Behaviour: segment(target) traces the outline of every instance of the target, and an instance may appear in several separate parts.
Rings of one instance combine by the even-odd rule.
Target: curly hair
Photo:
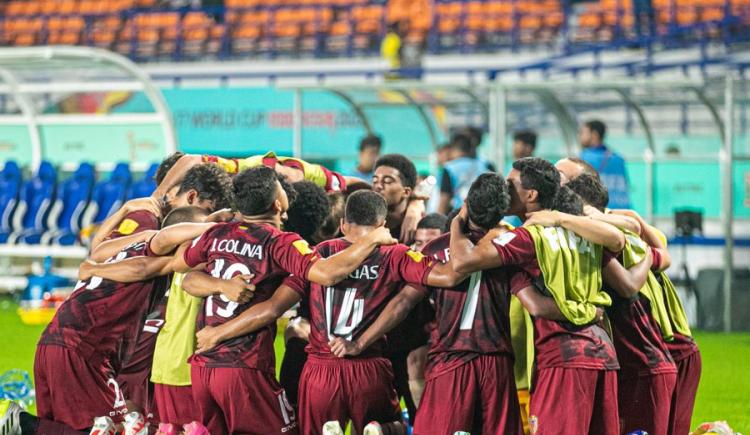
[[[300,181],[292,184],[297,197],[295,201],[291,204],[287,212],[288,218],[284,226],[284,230],[294,232],[298,234],[307,241],[314,244],[313,236],[320,228],[330,213],[330,206],[328,198],[324,190],[313,182],[307,181]]]
[[[580,196],[585,203],[594,207],[603,212],[609,201],[608,189],[599,178],[587,173],[583,173],[576,178],[570,181],[565,185]]]
[[[375,169],[381,166],[387,166],[395,169],[399,172],[402,184],[406,187],[413,188],[416,186],[417,174],[416,168],[412,161],[405,156],[400,154],[387,154],[380,157],[375,164]]]
[[[555,198],[560,188],[560,175],[558,171],[552,163],[546,160],[535,157],[526,157],[515,161],[512,167],[520,172],[521,183],[524,189],[531,190],[536,190],[538,195],[538,201],[543,209],[549,209],[553,207]]]
[[[279,178],[274,170],[266,167],[261,166],[245,170],[234,177],[233,184],[233,188],[237,210],[244,215],[249,216],[259,215],[265,213],[270,209],[277,197],[277,183]]]
[[[492,228],[498,224],[508,210],[510,203],[510,196],[507,183],[501,176],[495,173],[486,173],[481,175],[472,183],[466,199],[469,217],[472,222],[481,228],[488,229]]]
[[[233,196],[232,181],[225,171],[218,167],[207,163],[197,165],[188,170],[179,186],[178,195],[192,190],[196,191],[200,200],[208,201],[212,201],[214,205],[213,209],[216,210],[232,207],[234,200]]]
[[[580,196],[571,189],[566,186],[562,186],[559,190],[555,199],[552,209],[572,215],[580,216],[583,215],[583,211],[584,203]]]

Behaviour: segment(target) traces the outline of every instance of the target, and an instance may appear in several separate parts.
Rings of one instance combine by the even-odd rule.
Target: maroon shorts
[[[126,398],[135,405],[139,412],[148,417],[152,421],[159,421],[159,415],[155,412],[153,404],[153,386],[149,383],[150,369],[148,372],[138,373],[118,373],[116,379],[122,390]]]
[[[669,422],[670,434],[682,434],[689,433],[691,429],[690,425],[701,373],[702,364],[700,352],[697,351],[686,358],[675,362],[678,370],[677,379],[671,402],[671,412]]]
[[[287,401],[285,392],[273,376],[255,369],[243,368],[209,368],[192,364],[191,368],[192,388],[194,401],[200,416],[200,420],[208,429],[212,435],[219,435],[231,433],[254,434],[258,433],[296,435],[298,431],[298,425],[294,411]]]
[[[413,433],[417,435],[450,434],[459,431],[486,434],[523,434],[520,411],[513,372],[513,360],[510,356],[482,355],[452,370],[427,381],[418,411]]]
[[[37,413],[39,417],[61,423],[78,430],[82,430],[91,427],[95,418],[101,416],[108,416],[118,423],[128,411],[123,394],[111,371],[105,367],[94,367],[75,352],[61,346],[53,345],[37,345],[34,366],[34,374],[36,389]]]
[[[531,394],[529,424],[531,433],[539,435],[581,433],[616,435],[620,434],[618,413],[617,372],[612,370],[602,370],[552,367],[538,370]]]
[[[670,404],[673,395],[677,374],[669,373],[630,377],[622,376],[622,371],[618,376],[618,399],[621,429],[624,434],[638,430],[645,431],[652,435],[667,434],[669,426]]]
[[[358,434],[371,421],[386,423],[402,420],[394,386],[394,377],[390,363],[386,358],[340,359],[323,359],[310,354],[302,372],[299,389],[299,397],[300,429],[302,434],[320,434],[324,423],[328,421],[338,420],[343,428],[350,419]]]
[[[159,421],[165,423],[170,423],[181,426],[191,422],[200,420],[200,415],[193,399],[192,386],[174,386],[162,384],[153,384],[154,392],[153,396],[154,402],[155,414],[159,416]]]

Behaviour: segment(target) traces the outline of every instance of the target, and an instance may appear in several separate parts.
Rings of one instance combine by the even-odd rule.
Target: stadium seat
[[[81,163],[73,175],[66,181],[58,185],[57,196],[55,204],[51,210],[49,222],[55,225],[45,232],[40,241],[41,244],[54,244],[68,246],[75,244],[78,239],[79,232],[82,227],[82,218],[90,200],[95,180],[95,174],[94,167],[88,163]]]
[[[0,243],[5,243],[12,232],[21,228],[14,228],[13,215],[19,202],[19,198],[22,182],[22,177],[20,169],[15,161],[7,161],[0,173]]]
[[[91,202],[84,215],[83,224],[83,228],[93,223],[100,223],[118,209],[122,204],[126,198],[127,192],[131,182],[131,173],[127,163],[119,163],[113,170],[109,179],[105,181],[98,182],[94,187]]]
[[[146,197],[150,196],[153,193],[157,186],[154,178],[159,165],[155,163],[151,165],[144,175],[143,178],[133,183],[130,187],[128,191],[127,199]]]
[[[20,195],[20,201],[14,213],[14,219],[21,223],[20,229],[15,231],[8,236],[7,243],[15,244],[17,243],[38,244],[42,236],[49,228],[48,220],[50,208],[54,202],[57,177],[56,170],[49,162],[43,161],[32,179],[24,183]]]

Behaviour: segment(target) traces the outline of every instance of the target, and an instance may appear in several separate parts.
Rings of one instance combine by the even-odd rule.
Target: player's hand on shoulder
[[[538,225],[547,227],[560,226],[560,213],[556,211],[550,210],[543,210],[539,211],[527,213],[527,218],[523,226],[526,227],[533,225]]]
[[[83,261],[79,267],[78,274],[78,280],[84,281],[90,279],[92,275],[93,267],[98,263],[88,259]]]
[[[333,354],[339,358],[343,358],[347,356],[356,356],[360,354],[363,350],[357,343],[340,337],[337,337],[330,341],[329,340],[329,345]]]
[[[219,210],[213,213],[206,217],[205,222],[210,223],[212,222],[217,223],[228,222],[232,221],[235,217],[235,212],[229,208]]]
[[[196,333],[197,344],[195,353],[198,354],[203,353],[209,351],[214,348],[222,341],[220,336],[219,331],[216,327],[206,326]]]
[[[373,230],[370,234],[371,239],[375,244],[380,245],[390,245],[398,243],[398,242],[391,234],[389,229],[385,226],[381,226]]]
[[[127,213],[143,210],[147,211],[158,217],[162,217],[162,209],[160,201],[158,199],[151,197],[145,197],[141,198],[136,198],[131,200],[127,202],[123,205]]]
[[[222,280],[224,281],[221,286],[220,292],[226,296],[230,301],[240,303],[240,304],[248,302],[253,298],[255,290],[255,286],[251,281],[254,276],[253,274],[249,274],[245,275],[237,275],[229,280]]]

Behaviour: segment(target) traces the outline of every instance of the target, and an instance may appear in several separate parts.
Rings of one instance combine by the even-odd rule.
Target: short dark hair
[[[513,138],[514,141],[518,141],[523,143],[529,146],[533,149],[536,149],[537,135],[535,131],[529,130],[521,130],[514,133]]]
[[[470,138],[472,146],[475,148],[480,147],[484,133],[484,132],[481,128],[474,126],[466,126],[459,130],[460,133],[465,135]]]
[[[472,136],[463,130],[454,134],[451,138],[451,143],[465,155],[472,157],[476,156],[476,147],[473,142]]]
[[[259,215],[265,213],[270,209],[277,197],[277,183],[279,179],[275,171],[264,166],[260,166],[244,170],[234,177],[233,184],[233,188],[238,211],[244,215],[248,216]]]
[[[568,160],[579,165],[583,168],[582,173],[591,175],[597,178],[601,178],[598,172],[591,164],[584,160],[578,157],[567,157]]]
[[[189,222],[195,222],[201,220],[198,218],[204,218],[209,215],[209,211],[203,208],[196,206],[186,206],[182,207],[176,208],[167,214],[162,223],[162,228],[163,228],[180,223]]]
[[[443,227],[443,232],[446,233],[451,231],[451,228],[452,222],[456,216],[460,213],[461,209],[457,208],[452,210],[447,214],[446,219],[447,219],[444,229]]]
[[[466,201],[469,217],[472,222],[482,228],[486,229],[490,229],[497,225],[508,210],[510,203],[510,197],[507,184],[503,177],[495,173],[483,173],[472,183],[467,196]]]
[[[432,213],[425,216],[419,221],[417,225],[417,229],[437,229],[443,231],[447,222],[447,218],[445,215],[438,213]]]
[[[345,209],[345,218],[346,222],[364,226],[373,226],[378,224],[384,220],[387,214],[387,206],[383,196],[373,191],[360,190],[351,194],[347,199]]]
[[[154,178],[157,185],[161,183],[164,179],[169,171],[176,163],[181,157],[185,155],[183,152],[177,151],[168,156],[164,159],[162,161],[157,168]]]
[[[585,203],[594,207],[603,212],[609,202],[608,189],[599,178],[587,173],[582,174],[564,185],[580,196]]]
[[[583,215],[583,210],[584,204],[582,199],[571,189],[566,186],[562,186],[557,193],[552,209],[565,213],[578,216]]]
[[[375,169],[381,166],[385,166],[397,169],[400,175],[402,184],[405,186],[413,189],[416,185],[417,172],[414,164],[406,156],[399,154],[387,154],[380,157],[375,164]]]
[[[536,157],[526,157],[515,161],[512,168],[519,171],[522,185],[524,189],[532,190],[536,190],[538,194],[538,201],[543,209],[548,209],[552,208],[556,195],[560,188],[560,174],[553,164],[546,160]]]
[[[199,200],[208,200],[213,201],[216,210],[232,207],[233,202],[233,196],[232,181],[228,174],[222,169],[209,163],[203,163],[190,168],[186,173],[181,183],[178,191],[178,195],[186,192],[190,190],[196,190]]]
[[[372,147],[378,149],[379,152],[382,147],[382,139],[378,135],[370,134],[361,139],[359,146],[359,150],[362,151],[366,148]]]
[[[602,141],[605,137],[606,131],[606,127],[605,123],[600,120],[596,119],[585,121],[585,125],[592,131],[596,132],[599,136]]]
[[[295,232],[308,242],[313,243],[312,237],[319,229],[329,215],[330,211],[330,207],[328,199],[324,190],[313,182],[307,181],[300,181],[292,184],[293,188],[297,195],[295,202],[291,205],[287,212],[288,217],[284,227],[285,230]]]

